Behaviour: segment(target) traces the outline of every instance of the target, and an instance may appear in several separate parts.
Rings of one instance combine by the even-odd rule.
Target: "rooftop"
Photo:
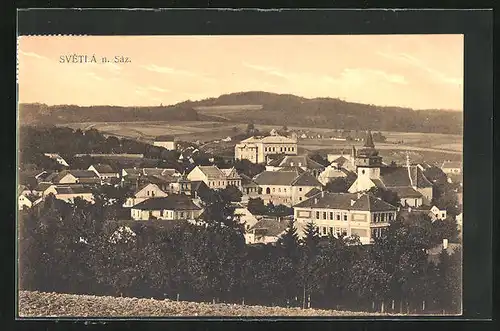
[[[462,163],[458,161],[444,161],[441,167],[442,169],[445,168],[451,169],[452,168],[460,168],[462,167]]]
[[[282,167],[294,167],[292,166],[306,167],[309,169],[321,169],[325,167],[305,155],[295,156],[296,155],[290,156],[283,155],[271,161],[267,164],[271,166]]]
[[[112,173],[116,172],[110,165],[106,164],[94,164],[96,165],[92,165],[95,170],[100,173]]]
[[[248,230],[248,232],[252,232],[254,230],[263,230],[265,236],[277,237],[286,231],[288,225],[286,221],[280,221],[268,219],[264,219],[259,221]]]
[[[258,142],[267,143],[297,143],[296,139],[286,137],[278,135],[269,135],[271,136],[266,136],[262,137],[254,136],[251,137],[241,141],[241,143],[254,143]]]
[[[358,198],[358,194],[346,193],[339,193],[321,192],[296,205],[295,207],[302,208],[321,208],[330,209],[353,210],[369,211],[373,212],[382,211],[395,211],[397,208],[380,199],[370,194],[363,194]]]
[[[183,194],[172,194],[166,197],[156,198],[152,198],[144,201],[134,206],[133,209],[148,210],[201,210],[189,197]]]

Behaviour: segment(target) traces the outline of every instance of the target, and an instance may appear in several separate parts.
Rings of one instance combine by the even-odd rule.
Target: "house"
[[[282,154],[289,155],[297,155],[298,151],[297,140],[295,139],[277,135],[261,137],[253,136],[242,141],[235,146],[235,160],[241,160],[246,159],[253,163],[266,163],[268,155]]]
[[[220,169],[214,165],[209,166],[197,166],[187,175],[187,179],[191,181],[202,181],[211,189],[223,189],[230,185],[236,186],[237,188],[241,189],[241,177],[237,172],[235,168],[225,169]]]
[[[461,174],[462,172],[462,163],[457,161],[444,161],[442,165],[441,164],[441,169],[444,173],[448,175],[451,174]]]
[[[236,208],[235,209],[234,213],[235,217],[239,218],[240,223],[244,224],[245,230],[248,230],[256,224],[258,223],[258,219],[246,208],[241,206]]]
[[[22,210],[31,208],[36,205],[42,201],[42,196],[28,191],[22,191],[18,196],[18,210]]]
[[[315,188],[318,189],[322,189],[322,185],[312,174],[301,169],[301,168],[296,167],[289,169],[285,169],[277,171],[265,171],[252,178],[259,185],[261,192],[259,197],[262,198],[265,203],[282,204],[289,206],[292,206],[306,199],[306,194]]]
[[[178,177],[182,175],[174,169],[168,168],[124,168],[121,172],[121,177],[123,181],[135,182],[136,179],[142,176],[167,176]]]
[[[294,206],[294,217],[297,224],[298,233],[301,238],[304,234],[305,225],[312,221],[318,229],[320,236],[326,236],[331,233],[335,236],[345,235],[349,236],[358,235],[362,244],[367,244],[372,243],[375,237],[381,236],[383,232],[390,224],[390,222],[396,219],[397,211],[397,207],[393,206],[369,193],[364,194],[340,193],[321,192]]]
[[[447,213],[446,209],[437,207],[436,205],[428,206],[430,205],[424,205],[414,208],[408,208],[410,214],[411,213],[421,213],[429,216],[431,220],[433,222],[437,220],[443,220],[447,218]]]
[[[244,235],[246,244],[275,244],[279,239],[286,231],[288,226],[286,221],[279,221],[272,219],[262,219],[248,229],[246,231]]]
[[[259,196],[261,190],[260,189],[259,185],[250,177],[244,174],[240,174],[241,179],[242,191],[244,197],[249,198],[254,198]]]
[[[95,172],[98,177],[102,179],[117,178],[121,177],[120,176],[119,172],[114,170],[113,169],[110,165],[106,164],[94,164],[96,165],[91,165],[87,170]]]
[[[61,165],[67,167],[69,167],[69,165],[59,154],[51,153],[44,153],[45,156],[50,158],[50,159],[54,160]]]
[[[369,130],[365,141],[364,148],[356,152],[356,165],[357,179],[348,190],[350,193],[365,192],[369,190],[373,187],[378,187],[395,192],[399,195],[401,205],[406,206],[418,207],[424,204],[429,204],[432,199],[433,193],[433,185],[425,176],[421,168],[417,165],[411,165],[408,155],[406,166],[384,166],[382,162],[382,157],[378,155],[378,151],[375,149],[372,136]]]
[[[148,199],[156,197],[165,197],[169,195],[163,191],[155,184],[150,183],[144,185],[137,190],[132,197],[128,198],[123,205],[123,207],[128,208],[132,207]]]
[[[153,143],[154,146],[156,146],[164,148],[168,150],[176,150],[177,148],[177,144],[174,137],[170,135],[163,135],[155,138],[155,140]]]
[[[44,179],[43,183],[50,183],[58,185],[61,184],[79,184],[96,185],[101,184],[101,180],[97,174],[93,171],[87,170],[62,170],[64,171],[53,173]]]
[[[271,171],[275,171],[283,169],[283,168],[298,167],[306,171],[309,171],[313,176],[318,177],[320,173],[324,171],[325,167],[312,159],[305,155],[279,155],[277,158],[271,159],[267,162],[266,170]]]
[[[90,189],[81,185],[52,185],[44,192],[44,196],[51,194],[53,194],[56,199],[64,201],[68,203],[73,203],[75,198],[79,198],[92,203],[94,202],[94,197]]]
[[[136,205],[131,208],[131,216],[133,220],[148,220],[152,219],[169,220],[192,220],[197,218],[202,214],[202,209],[193,202],[191,198],[183,194],[171,194],[166,197],[152,198],[146,200]]]

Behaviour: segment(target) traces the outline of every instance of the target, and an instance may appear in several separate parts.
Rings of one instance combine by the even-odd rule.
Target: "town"
[[[320,163],[305,155],[298,155],[298,138],[280,135],[274,130],[266,136],[252,136],[237,143],[234,150],[234,160],[260,166],[258,173],[248,173],[233,166],[222,168],[212,162],[208,164],[195,164],[193,158],[188,155],[191,171],[182,173],[174,168],[127,167],[119,165],[120,154],[110,155],[114,165],[92,162],[86,169],[75,169],[57,153],[44,153],[45,157],[52,159],[62,166],[60,171],[43,170],[21,172],[18,199],[19,210],[34,208],[50,195],[71,204],[77,199],[93,202],[95,189],[100,186],[127,188],[114,200],[121,201],[121,220],[148,221],[184,221],[197,222],[203,214],[204,205],[203,194],[211,190],[224,190],[232,192],[232,205],[235,209],[235,214],[245,226],[245,239],[247,244],[273,244],[283,235],[292,219],[298,230],[298,234],[302,239],[307,223],[313,223],[321,236],[357,236],[363,244],[371,244],[398,215],[425,214],[435,221],[452,218],[460,229],[462,224],[461,199],[461,163],[445,161],[440,165],[413,164],[408,156],[405,164],[386,164],[378,154],[371,132],[366,133],[363,148],[358,150],[353,146],[351,150],[339,155],[330,154]],[[444,176],[449,183],[453,183],[456,205],[449,207],[434,197],[436,179]],[[177,151],[180,144],[171,136],[159,137],[153,145],[168,151]],[[283,213],[275,217],[267,211],[280,206]],[[92,159],[91,155],[75,155],[80,158],[87,156]],[[135,156],[122,155],[129,159]],[[96,155],[98,159],[106,156]]]

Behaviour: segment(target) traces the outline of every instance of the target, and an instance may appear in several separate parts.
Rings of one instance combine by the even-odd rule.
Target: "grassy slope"
[[[343,311],[290,308],[234,305],[230,304],[217,304],[162,300],[95,296],[19,291],[19,317],[157,317],[190,316],[310,316],[358,316],[377,315],[370,313]]]

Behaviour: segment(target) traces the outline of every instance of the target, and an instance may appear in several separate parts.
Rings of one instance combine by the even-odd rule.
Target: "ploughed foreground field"
[[[257,316],[365,316],[375,315],[384,316],[397,316],[397,314],[381,314],[345,311],[273,307],[237,305],[220,303],[218,304],[187,302],[181,301],[126,298],[103,296],[77,295],[23,291],[19,291],[19,317],[86,317],[90,318],[111,317],[166,317],[221,316],[234,317]]]

